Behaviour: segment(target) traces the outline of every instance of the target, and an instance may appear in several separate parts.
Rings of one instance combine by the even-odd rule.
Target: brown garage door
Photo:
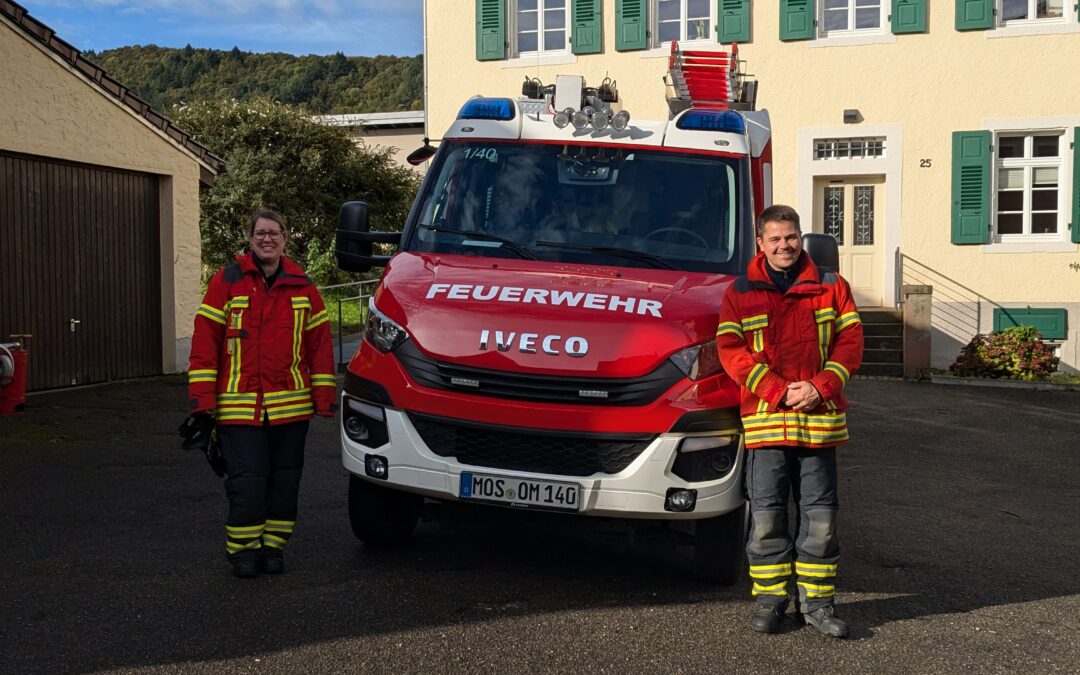
[[[158,179],[149,175],[0,152],[0,341],[13,333],[31,333],[28,390],[38,390],[156,374],[162,369]]]

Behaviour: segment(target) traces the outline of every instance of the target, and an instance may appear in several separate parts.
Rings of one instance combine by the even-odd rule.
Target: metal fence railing
[[[354,349],[352,343],[358,343],[367,317],[367,303],[372,296],[378,284],[378,279],[331,285],[320,287],[319,291],[328,305],[328,310],[333,311],[336,304],[337,329],[334,337],[336,344],[338,372],[342,372]],[[358,330],[354,333],[346,335],[345,316],[344,308],[352,303],[356,303],[358,318]],[[347,344],[350,348],[346,355]]]

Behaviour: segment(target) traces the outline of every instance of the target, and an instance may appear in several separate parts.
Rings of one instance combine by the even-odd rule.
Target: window
[[[881,33],[885,24],[884,7],[885,3],[880,0],[825,0],[822,4],[821,33],[823,37],[831,37],[847,35],[871,33]]]
[[[513,14],[515,43],[514,51],[516,55],[558,52],[565,52],[568,44],[567,21],[567,0],[515,0],[512,4],[515,10]]]
[[[1040,21],[1050,19],[1064,19],[1064,0],[1001,0],[1000,14],[1002,23],[1006,24],[1018,22],[1033,21]]]
[[[875,158],[884,156],[885,139],[881,137],[873,137],[871,138],[846,138],[816,139],[814,143],[814,160],[864,158]]]
[[[1062,221],[1063,207],[1060,181],[1063,173],[1062,148],[1063,133],[1059,131],[1040,131],[1027,134],[998,135],[995,151],[996,205],[996,233],[1003,242],[1020,238],[1058,238],[1063,230]]]
[[[654,33],[657,46],[676,40],[683,42],[713,40],[713,22],[712,9],[715,4],[714,0],[656,0],[655,7],[656,24]]]

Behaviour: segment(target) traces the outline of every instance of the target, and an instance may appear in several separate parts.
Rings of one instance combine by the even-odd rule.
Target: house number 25
[[[932,160],[928,158],[923,158],[925,159],[920,159],[920,168],[932,168]]]

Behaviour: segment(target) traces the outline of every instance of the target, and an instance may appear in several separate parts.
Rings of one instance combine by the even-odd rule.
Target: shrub
[[[964,347],[954,363],[949,368],[956,375],[998,378],[1003,377],[1028,381],[1045,378],[1057,369],[1058,359],[1049,347],[1042,342],[1040,335],[1033,326],[1017,326],[986,335],[978,334]]]

